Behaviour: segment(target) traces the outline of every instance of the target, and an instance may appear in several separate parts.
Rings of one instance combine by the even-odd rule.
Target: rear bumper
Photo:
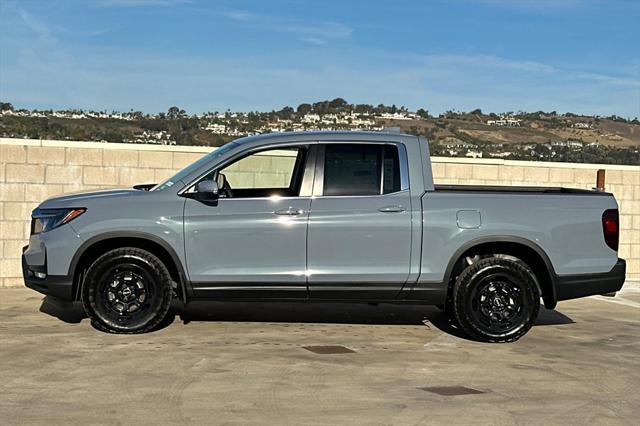
[[[24,254],[22,256],[22,269],[25,286],[46,295],[56,297],[68,301],[73,301],[72,280],[69,276],[60,276],[48,275],[44,278],[38,278],[35,273],[42,273],[47,274],[47,269],[46,265],[29,265]],[[22,249],[24,252],[28,246]]]
[[[567,300],[589,296],[616,292],[621,289],[625,280],[626,267],[626,263],[624,259],[618,259],[617,263],[609,272],[603,273],[572,275],[558,276],[556,282],[556,296],[558,301]]]

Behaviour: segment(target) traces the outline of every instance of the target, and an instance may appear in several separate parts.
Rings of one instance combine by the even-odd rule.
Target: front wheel
[[[97,259],[88,269],[84,281],[82,295],[83,306],[94,327],[102,331],[114,333],[143,333],[151,330],[159,324],[167,314],[172,298],[172,281],[166,266],[154,255],[142,249],[127,247],[109,251]]]
[[[453,288],[453,314],[460,327],[471,337],[477,340],[489,342],[511,342],[517,340],[529,331],[538,315],[540,304],[540,297],[535,275],[527,265],[518,259],[501,256],[494,256],[479,260],[464,269],[457,279]]]

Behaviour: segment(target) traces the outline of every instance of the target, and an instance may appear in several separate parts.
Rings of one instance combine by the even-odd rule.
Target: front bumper
[[[35,277],[37,272],[47,274],[47,265],[29,265],[24,254],[28,246],[23,247],[22,262],[22,267],[23,277],[26,287],[30,288],[46,295],[55,297],[69,301],[73,301],[73,280],[67,276],[62,276],[48,275],[44,278]]]
[[[558,276],[556,280],[556,295],[558,301],[567,300],[589,296],[598,295],[617,292],[621,289],[625,280],[626,267],[626,263],[624,259],[619,259],[610,271],[605,273]]]

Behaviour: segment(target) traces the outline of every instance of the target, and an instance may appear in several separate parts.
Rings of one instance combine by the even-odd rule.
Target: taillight
[[[617,209],[609,209],[604,212],[602,216],[602,222],[604,238],[607,245],[612,249],[616,251],[618,250],[619,238],[619,215]]]

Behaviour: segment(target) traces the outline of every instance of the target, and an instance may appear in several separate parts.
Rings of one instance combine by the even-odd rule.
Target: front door
[[[403,146],[398,144],[354,143],[324,143],[318,146],[318,158],[308,234],[308,276],[310,298],[326,299],[391,299],[396,297],[408,277],[410,270],[411,238],[411,201],[408,186],[406,155]]]
[[[252,153],[213,172],[204,179],[217,179],[221,186],[220,198],[215,202],[204,202],[188,198],[185,205],[185,248],[189,277],[197,296],[218,298],[229,297],[235,298],[248,297],[254,298],[283,297],[306,298],[306,241],[308,214],[310,209],[313,168],[307,166],[309,148],[305,146],[293,146]]]

